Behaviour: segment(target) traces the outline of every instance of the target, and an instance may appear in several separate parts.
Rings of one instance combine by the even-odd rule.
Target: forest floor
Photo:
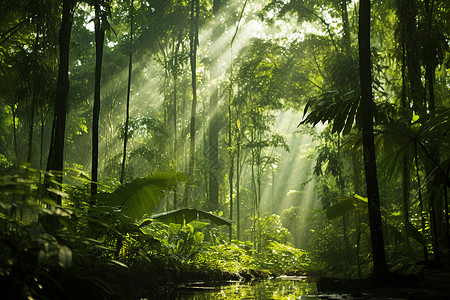
[[[360,279],[349,279],[323,278],[319,279],[317,285],[318,291],[322,293],[345,294],[349,294],[355,297],[367,299],[364,295],[370,295],[369,299],[450,299],[450,269],[439,266],[426,266],[418,273],[408,275],[402,274],[392,273],[385,278],[375,280],[374,278]]]

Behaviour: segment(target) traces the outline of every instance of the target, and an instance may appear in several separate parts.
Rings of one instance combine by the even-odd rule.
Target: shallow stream
[[[223,285],[212,286],[199,282],[179,287],[169,295],[159,296],[154,299],[163,300],[169,299],[182,300],[237,299],[252,299],[259,300],[274,299],[278,300],[309,299],[350,300],[368,300],[377,299],[404,300],[404,298],[386,297],[378,297],[374,295],[366,294],[353,295],[345,294],[323,294],[317,292],[316,278],[304,276],[283,276],[271,279],[248,284],[233,282]]]
[[[200,282],[184,286],[177,289],[170,297],[170,299],[185,300],[230,299],[318,299],[317,294],[316,281],[314,278],[302,276],[284,276],[249,284],[235,283],[230,283],[226,285],[216,286],[206,286]]]

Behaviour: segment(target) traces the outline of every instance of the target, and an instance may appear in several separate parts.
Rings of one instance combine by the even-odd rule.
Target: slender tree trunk
[[[403,214],[405,225],[410,222],[409,221],[409,208],[410,186],[410,169],[409,167],[411,162],[407,156],[406,155],[403,159],[402,164],[402,190],[403,210]]]
[[[255,149],[251,148],[251,178],[253,194],[252,209],[252,216],[251,214],[252,221],[251,240],[254,244],[255,250],[257,250],[256,229],[256,207],[257,195],[256,190],[255,167],[255,157],[254,150]],[[251,129],[251,142],[253,145],[254,138],[253,133],[253,129]]]
[[[240,157],[241,151],[240,136],[239,115],[238,108],[236,111],[236,131],[237,135],[236,146],[236,196],[236,211],[237,209],[236,216],[237,230],[236,234],[237,240],[240,240],[240,186],[240,176],[241,172]]]
[[[210,209],[213,211],[219,209],[219,188],[218,173],[219,169],[218,146],[218,140],[219,132],[217,115],[218,103],[218,92],[217,87],[215,87],[210,98],[210,116],[209,139],[209,158],[210,162],[209,179],[209,199]]]
[[[189,181],[186,186],[184,197],[184,206],[187,207],[188,205],[188,193],[189,185],[193,185],[193,178],[195,166],[195,154],[196,132],[196,123],[195,125],[196,118],[197,96],[197,75],[196,71],[197,67],[197,57],[199,18],[200,9],[199,4],[199,0],[191,0],[191,20],[190,43],[190,59],[192,78],[191,87],[192,85],[192,104],[190,118],[190,140],[189,163],[188,169]]]
[[[99,132],[100,101],[101,83],[101,78],[102,62],[104,42],[104,33],[101,14],[100,4],[100,0],[95,0],[95,16],[97,21],[95,25],[96,58],[95,73],[95,81],[94,102],[93,109],[92,144],[92,156],[91,195],[97,195],[98,168]]]
[[[438,215],[437,217],[438,212],[436,212],[437,202],[436,204],[437,197],[436,193],[437,194],[435,189],[432,189],[429,201],[430,219],[430,226],[432,234],[432,239],[434,258],[435,261],[440,261],[441,259],[441,250],[438,231],[438,226],[441,223],[437,222]],[[430,185],[430,183],[427,184]]]
[[[212,59],[210,73],[210,79],[213,83],[213,86],[210,97],[210,113],[209,136],[209,157],[210,163],[209,178],[209,206],[212,211],[219,209],[219,182],[218,178],[219,166],[218,146],[219,124],[217,115],[218,109],[218,85],[215,81],[219,77],[218,54],[216,54]],[[219,11],[222,5],[222,0],[214,0],[213,5],[213,13],[216,18],[211,40],[214,41],[218,38],[220,28],[218,16]]]
[[[29,126],[28,145],[27,162],[31,164],[32,153],[33,139],[34,119],[37,94],[37,75],[35,71],[33,71],[32,76],[32,99],[31,103],[30,120]],[[39,26],[37,26],[34,47],[33,51],[35,56],[37,56],[38,52],[39,38]]]
[[[17,161],[18,157],[18,153],[17,140],[16,117],[16,111],[15,104],[17,103],[13,103],[11,106],[13,123],[13,143],[15,158]]]
[[[165,63],[164,66],[164,88],[163,86],[164,92],[164,98],[163,102],[164,114],[164,128],[168,129],[169,119],[169,100],[167,91],[167,87],[169,83],[169,77],[167,68],[168,68]],[[164,57],[164,61],[166,60]]]
[[[425,0],[425,19],[426,39],[424,43],[425,57],[426,57],[425,64],[425,72],[426,82],[428,93],[428,99],[427,103],[428,105],[428,109],[431,111],[435,110],[435,95],[434,90],[435,72],[435,68],[434,61],[436,56],[435,51],[433,40],[432,32],[433,28],[432,16],[433,12],[434,1],[432,0],[430,5],[430,0]]]
[[[130,0],[130,48],[129,57],[128,80],[127,90],[126,111],[126,116],[125,127],[124,138],[123,155],[121,171],[120,179],[120,183],[123,184],[124,182],[125,170],[126,158],[127,154],[128,132],[129,121],[130,109],[130,96],[131,88],[132,70],[133,66],[132,62],[133,56],[133,21],[134,9],[133,0]]]
[[[41,113],[40,111],[41,118],[40,137],[40,147],[39,166],[39,170],[41,170],[41,172],[39,174],[39,183],[41,183],[41,177],[43,166],[43,156],[44,138],[44,130],[45,122],[43,110],[43,107],[41,107]]]
[[[361,177],[360,164],[361,160],[359,152],[353,152],[352,155],[353,177],[354,183],[354,192],[359,195],[362,195],[360,178]],[[361,274],[360,251],[361,229],[361,219],[359,210],[359,206],[356,206],[356,215],[355,219],[356,223],[356,253],[358,273],[358,278],[361,278]]]
[[[174,170],[177,171],[178,167],[178,155],[177,126],[177,104],[178,96],[177,98],[178,88],[178,55],[179,49],[181,45],[182,39],[182,32],[180,32],[177,40],[175,46],[174,52],[173,71],[173,94],[174,92],[173,99],[173,134],[174,142],[173,146],[174,164]],[[177,209],[178,205],[177,192],[176,188],[173,192],[174,200],[174,209]]]
[[[364,162],[369,211],[369,220],[371,236],[371,243],[373,259],[373,277],[378,278],[384,277],[388,272],[385,253],[380,208],[380,204],[377,175],[373,127],[373,109],[372,86],[370,40],[370,0],[361,0],[359,11],[359,45],[360,67],[361,101],[363,137]]]
[[[257,236],[257,251],[261,253],[262,247],[262,236],[261,215],[260,205],[261,201],[261,179],[262,175],[261,164],[262,166],[261,158],[261,154],[262,148],[258,147],[257,150],[257,157],[256,166],[257,170],[256,183],[257,190],[256,191],[256,206]],[[260,135],[259,136],[259,141],[263,140],[262,139]]]
[[[414,146],[414,152],[415,156],[414,160],[415,162],[416,172],[418,184],[418,189],[419,203],[421,219],[422,231],[422,233],[425,241],[426,224],[425,219],[425,213],[423,204],[421,183],[419,171],[418,157],[417,148],[417,144],[415,141]],[[429,257],[428,256],[428,252],[426,244],[426,242],[423,247],[423,252],[425,261],[428,261]]]
[[[419,116],[424,114],[425,103],[423,102],[424,94],[421,72],[420,55],[420,40],[416,22],[417,18],[417,0],[402,0],[402,5],[400,15],[401,19],[404,23],[406,28],[405,29],[407,33],[405,41],[406,51],[406,61],[408,72],[408,77],[410,92],[410,97],[414,110]]]
[[[401,24],[401,34],[402,56],[402,84],[401,105],[404,111],[405,119],[406,117],[405,124],[406,126],[410,127],[411,119],[411,111],[409,106],[410,104],[407,97],[406,62],[406,27],[403,21]],[[410,170],[411,160],[409,156],[409,150],[404,157],[402,163],[402,192],[403,210],[403,214],[405,226],[409,223],[409,209],[410,187],[411,176],[410,175]]]
[[[351,257],[350,248],[347,231],[347,214],[343,214],[342,219],[343,237],[344,241],[345,249],[347,262],[350,264],[351,262]],[[339,167],[339,169],[343,169],[341,167],[341,142],[340,133],[338,133],[337,148],[337,159]],[[344,193],[344,180],[343,182],[341,171],[339,171],[338,176],[338,183],[341,193]]]
[[[447,247],[450,249],[450,223],[449,225],[450,219],[448,205],[449,205],[448,200],[448,196],[447,187],[444,183],[443,187],[444,199],[444,204],[445,218],[445,222]]]
[[[206,132],[210,128],[207,128],[204,135],[203,140],[203,157],[206,158],[205,165],[203,169],[204,173],[203,174],[203,179],[205,195],[206,197],[207,207],[209,207],[209,174],[210,170],[208,170],[209,164],[208,156],[209,154],[209,143]],[[207,120],[207,112],[205,107],[203,107],[202,115],[203,119],[203,120]]]
[[[67,108],[67,103],[69,88],[69,62],[70,40],[71,31],[73,20],[73,14],[74,0],[63,0],[63,11],[61,27],[59,33],[59,45],[60,57],[56,93],[52,131],[50,147],[47,165],[47,171],[56,171],[57,173],[55,179],[60,183],[62,183],[63,160],[64,148],[66,118]],[[57,204],[61,205],[61,197],[57,196]]]
[[[448,249],[446,245],[448,234],[446,223],[447,216],[443,214],[446,209],[444,195],[441,195],[434,186],[440,183],[432,182],[431,181],[427,183],[428,188],[431,192],[430,201],[430,213],[432,222],[431,226],[434,237],[433,238],[435,260],[448,260]],[[435,63],[436,55],[436,51],[433,33],[433,14],[434,0],[425,0],[425,36],[424,46],[425,54],[425,75],[427,95],[426,104],[428,108],[428,111],[432,112],[436,110],[435,99],[435,75],[436,67]],[[434,162],[437,166],[440,159],[440,154],[437,148],[431,145],[432,148],[431,153],[435,153]],[[426,164],[427,173],[431,173],[431,170],[436,167],[430,163]],[[444,180],[448,180],[448,176],[443,172]]]
[[[357,259],[358,277],[358,278],[362,278],[361,266],[360,255],[361,235],[361,223],[362,223],[358,207],[357,205],[357,236],[356,243]]]
[[[27,163],[31,163],[32,153],[33,138],[34,120],[36,98],[36,90],[35,92],[36,87],[33,88],[33,93],[31,105],[30,118],[29,126],[28,141],[27,161]]]
[[[229,93],[228,110],[228,123],[229,131],[228,133],[229,137],[228,142],[228,146],[230,154],[230,158],[229,181],[229,188],[230,208],[230,220],[233,220],[233,191],[234,169],[234,151],[232,148],[232,138],[233,140],[232,127],[232,87],[230,83]],[[232,237],[232,226],[230,226],[229,229],[229,237],[231,243]]]

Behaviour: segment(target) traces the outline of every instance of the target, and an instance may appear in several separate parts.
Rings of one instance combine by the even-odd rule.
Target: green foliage
[[[132,138],[135,136],[150,135],[152,134],[157,136],[161,139],[162,138],[166,138],[168,135],[163,125],[157,120],[153,118],[148,117],[136,118],[138,117],[129,119],[128,130],[128,138]],[[125,123],[119,129],[118,139],[123,139],[125,132]]]
[[[210,245],[206,250],[198,254],[197,258],[197,262],[202,265],[211,265],[227,271],[231,273],[238,273],[243,270],[255,268],[256,257],[253,254],[253,244],[249,242],[234,240],[230,243],[225,243],[214,245]]]
[[[3,250],[0,259],[0,274],[3,287],[10,289],[10,294],[22,298],[51,297],[49,298],[62,297],[65,291],[83,286],[92,288],[92,293],[109,294],[113,291],[111,284],[101,279],[99,271],[113,265],[112,261],[107,259],[113,252],[104,239],[106,235],[88,235],[87,225],[95,221],[98,226],[96,232],[101,232],[101,228],[111,228],[99,218],[87,215],[85,211],[74,208],[63,208],[55,206],[53,201],[47,195],[42,193],[44,186],[39,180],[40,173],[27,168],[22,168],[22,172],[10,172],[1,176],[0,197],[0,225],[2,229],[0,239],[1,246]],[[67,194],[55,190],[56,194],[67,196]],[[92,265],[94,257],[101,260]],[[46,174],[50,181],[52,175]],[[84,297],[80,289],[79,296]]]
[[[195,220],[201,219],[204,220],[210,220],[212,224],[221,225],[226,225],[231,226],[232,224],[231,220],[224,218],[202,210],[190,208],[183,208],[162,213],[150,216],[149,219],[155,219],[162,222],[167,224],[174,223],[181,224],[185,223],[189,223]]]
[[[342,197],[337,199],[338,201],[337,203],[330,206],[326,211],[327,218],[330,220],[338,218],[343,216],[348,213],[356,211],[362,215],[367,213],[367,198],[362,197],[356,194],[352,197]]]
[[[272,240],[264,249],[264,256],[261,262],[261,267],[268,269],[276,273],[280,274],[284,274],[292,272],[305,271],[310,270],[311,261],[308,256],[308,254],[304,251],[288,245],[279,243]]]
[[[201,229],[206,227],[210,224],[195,220],[188,223],[184,222],[183,224],[173,223],[169,223],[168,225],[156,222],[149,224],[144,230],[147,232],[152,233],[160,242],[162,247],[161,249],[163,252],[183,260],[191,260],[205,247],[204,242],[204,233]]]
[[[304,116],[306,116],[303,121],[301,121],[299,125],[308,124],[317,125],[319,122],[323,123],[330,122],[333,124],[332,133],[339,133],[348,134],[352,128],[357,115],[360,101],[359,102],[359,97],[353,90],[344,94],[339,91],[335,90],[333,91],[325,91],[319,96],[310,99],[304,109]]]
[[[263,248],[272,243],[272,242],[286,244],[290,234],[288,230],[282,225],[280,216],[275,214],[270,215],[264,215],[259,221],[261,228],[262,239],[261,243]]]
[[[110,194],[104,194],[100,196],[99,202],[105,205],[109,205],[118,209],[133,219],[140,219],[145,214],[151,214],[158,205],[161,199],[164,195],[164,191],[170,191],[174,189],[179,182],[184,182],[187,178],[185,174],[177,172],[170,172],[166,173],[156,172],[143,178],[137,179],[120,187]]]

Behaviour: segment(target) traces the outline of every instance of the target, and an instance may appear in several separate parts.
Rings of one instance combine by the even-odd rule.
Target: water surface
[[[194,284],[179,288],[170,299],[185,300],[230,299],[305,299],[318,299],[317,295],[316,280],[310,277],[300,276],[283,276],[278,278],[257,282],[252,284],[232,283],[226,285],[213,287],[204,285],[200,283]]]

